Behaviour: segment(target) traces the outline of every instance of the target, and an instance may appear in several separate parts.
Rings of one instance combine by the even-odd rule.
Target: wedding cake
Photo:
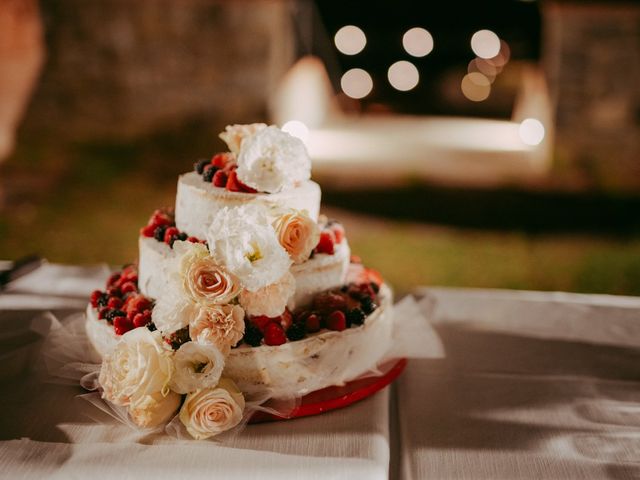
[[[195,163],[194,170],[179,177],[174,209],[156,210],[139,234],[139,264],[127,266],[109,278],[104,291],[94,291],[87,308],[86,331],[91,342],[102,359],[99,381],[104,400],[126,409],[133,422],[142,427],[162,425],[176,415],[193,438],[207,438],[234,427],[242,420],[246,404],[271,399],[297,398],[332,385],[341,385],[374,369],[391,342],[392,293],[375,271],[365,268],[352,254],[342,225],[319,214],[321,190],[310,178],[311,163],[303,142],[274,126],[256,124],[229,126],[220,135],[230,150]]]

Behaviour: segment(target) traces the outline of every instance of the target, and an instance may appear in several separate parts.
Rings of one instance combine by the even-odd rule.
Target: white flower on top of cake
[[[273,223],[274,228],[277,234],[279,242],[288,253],[295,264],[299,264],[309,259],[311,253],[318,243],[320,236],[320,231],[318,225],[309,216],[306,211],[289,210],[280,214]]]
[[[304,144],[301,140],[281,130],[275,126],[270,126],[259,130],[243,140],[237,159],[238,166],[237,175],[241,182],[261,192],[276,193],[285,188],[310,179],[311,162]]]
[[[230,305],[218,306],[206,309],[200,309],[197,314],[191,317],[189,323],[189,334],[191,339],[200,343],[213,345],[226,355],[230,352],[231,347],[235,346],[242,338],[245,332],[244,309],[237,305]]]
[[[292,261],[284,248],[280,245],[275,231],[270,223],[265,208],[257,204],[250,204],[235,208],[225,207],[216,214],[207,232],[207,240],[211,254],[215,261],[238,278],[244,288],[254,292],[268,285],[277,281],[288,271]]]
[[[254,292],[243,290],[239,297],[240,303],[248,315],[257,316],[277,317],[283,313],[289,301],[295,293],[295,279],[290,272],[286,272],[284,276],[278,281],[260,289]]]
[[[249,137],[259,131],[267,127],[267,125],[263,123],[256,123],[252,124],[248,124],[244,125],[240,124],[230,125],[226,127],[224,132],[220,133],[219,136],[227,145],[229,147],[230,151],[237,155],[241,148],[243,140]]]
[[[203,389],[187,395],[179,414],[179,418],[186,428],[190,435],[199,440],[208,438],[228,430],[241,422],[245,405],[245,401],[242,393],[231,379],[222,378],[216,388]]]
[[[181,345],[174,355],[174,363],[175,371],[171,381],[171,389],[176,392],[182,394],[190,393],[202,388],[211,388],[217,385],[223,370],[225,362],[224,354],[216,346],[209,344],[202,344],[191,341]]]
[[[113,351],[104,357],[99,376],[99,382],[103,389],[103,397],[116,405],[127,406],[143,399],[147,395],[154,395],[159,394],[166,397],[169,393],[169,386],[174,370],[171,351],[166,348],[159,331],[152,332],[145,328],[136,328],[123,335]]]

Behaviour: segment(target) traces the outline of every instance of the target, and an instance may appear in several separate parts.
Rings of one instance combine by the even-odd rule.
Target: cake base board
[[[249,421],[250,424],[288,420],[321,414],[325,412],[345,407],[369,397],[393,382],[402,372],[406,366],[407,358],[385,363],[380,369],[384,373],[380,376],[370,377],[354,380],[342,386],[332,386],[311,393],[301,398],[300,404],[284,416],[258,411],[253,414]]]

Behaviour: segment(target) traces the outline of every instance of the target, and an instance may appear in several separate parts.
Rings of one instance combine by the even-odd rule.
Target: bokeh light
[[[500,49],[497,55],[489,59],[486,59],[486,62],[490,63],[498,68],[499,73],[506,64],[507,64],[510,59],[510,48],[504,40],[500,40]]]
[[[468,73],[478,72],[484,75],[492,84],[499,72],[498,68],[491,63],[484,59],[476,58],[469,62],[468,67]]]
[[[473,51],[478,57],[486,59],[493,58],[500,52],[501,44],[499,37],[494,32],[484,29],[486,30],[481,30],[474,33],[471,39],[471,47]]]
[[[408,30],[403,36],[402,42],[404,48],[407,53],[415,57],[423,57],[429,54],[433,50],[434,44],[432,35],[425,29],[419,27],[415,27]]]
[[[293,136],[298,138],[306,144],[309,137],[309,130],[307,126],[302,122],[298,120],[290,120],[282,126],[281,130],[286,132]]]
[[[478,102],[485,100],[489,95],[491,91],[491,83],[489,79],[481,73],[477,72],[472,72],[464,76],[461,83],[461,90],[465,97],[471,101]]]
[[[526,145],[535,146],[540,144],[544,138],[545,134],[545,129],[543,124],[539,120],[532,118],[527,118],[520,123],[519,130],[519,135],[521,139]]]
[[[419,82],[419,73],[417,68],[411,63],[407,61],[398,61],[391,65],[388,70],[388,79],[391,85],[396,89],[402,91],[407,91],[413,89]]]
[[[345,55],[355,55],[361,52],[365,48],[367,40],[365,34],[359,27],[352,25],[348,25],[339,29],[334,38],[334,42],[338,50]]]
[[[363,69],[355,68],[347,71],[341,78],[341,87],[344,93],[348,96],[355,99],[359,99],[363,98],[369,94],[373,87],[373,82],[369,73]]]

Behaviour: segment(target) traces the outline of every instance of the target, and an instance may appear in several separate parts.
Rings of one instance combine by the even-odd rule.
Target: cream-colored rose
[[[245,405],[244,397],[233,381],[223,378],[215,389],[204,389],[187,395],[180,411],[179,418],[186,428],[190,435],[199,440],[208,438],[228,430],[240,423]]]
[[[232,301],[240,292],[240,286],[238,280],[224,268],[215,262],[204,245],[200,244],[190,244],[193,245],[182,258],[180,262],[180,270],[185,294],[194,302],[206,305],[226,304]]]
[[[145,328],[138,328],[128,332],[122,336],[120,341],[112,352],[104,357],[99,376],[99,382],[103,389],[103,397],[116,405],[126,406],[136,402],[144,396],[159,393],[166,396],[169,391],[169,385],[173,372],[173,363],[170,350],[165,347],[159,331],[151,332]]]
[[[244,311],[239,305],[229,305],[219,306],[218,305],[205,309],[201,309],[197,315],[191,319],[189,326],[189,333],[192,340],[204,344],[208,344],[215,345],[225,356],[229,352],[231,347],[236,345],[243,337],[245,328],[244,315]]]
[[[174,365],[175,369],[170,386],[173,391],[181,394],[190,393],[202,388],[211,388],[216,386],[219,380],[223,370],[225,361],[224,357],[220,350],[215,345],[196,343],[192,341],[181,345],[174,355]]]
[[[262,288],[254,292],[247,290],[242,291],[239,298],[240,303],[248,315],[255,316],[259,316],[264,315],[268,317],[276,317],[282,314],[289,301],[295,293],[295,279],[291,273],[287,272],[279,281]]]
[[[318,243],[320,236],[320,232],[318,226],[308,215],[305,211],[292,211],[279,216],[274,222],[273,225],[281,245],[288,253],[295,264],[298,264],[308,260],[312,251]]]
[[[173,417],[179,408],[182,396],[170,390],[166,396],[162,395],[160,392],[150,395],[146,395],[129,405],[129,414],[133,422],[140,427],[145,428],[151,428],[165,423]]]
[[[219,136],[227,145],[229,147],[230,151],[237,155],[239,152],[244,139],[267,127],[267,125],[263,123],[256,123],[252,124],[248,124],[244,125],[240,124],[231,125],[226,127],[224,132],[220,133]]]

